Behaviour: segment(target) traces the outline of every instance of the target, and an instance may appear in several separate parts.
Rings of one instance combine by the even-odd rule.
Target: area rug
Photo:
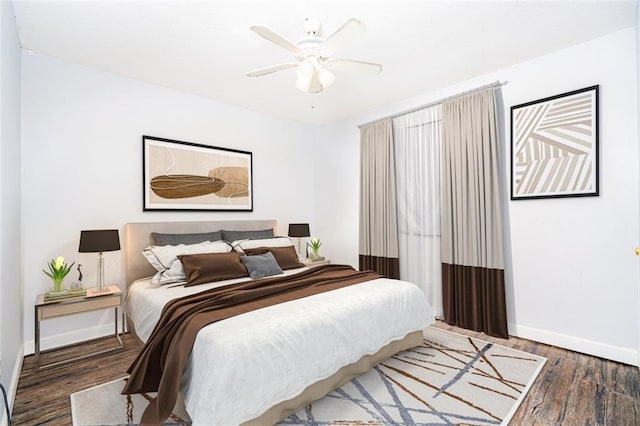
[[[365,373],[282,421],[280,425],[333,425],[337,424],[398,425],[434,425],[467,424],[472,425],[507,424],[544,365],[545,358],[428,326],[425,332],[423,345],[400,353],[384,361]],[[73,425],[109,425],[136,424],[148,401],[154,394],[125,396],[120,394],[125,378],[95,387],[71,395]],[[183,404],[180,400],[166,424],[189,425],[190,421]]]

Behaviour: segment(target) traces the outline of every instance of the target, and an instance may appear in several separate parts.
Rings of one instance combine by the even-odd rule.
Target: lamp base
[[[110,288],[111,287],[106,285],[104,289],[99,289],[98,287],[92,288],[88,288],[86,291],[87,296],[94,296],[103,295],[107,294],[111,292]]]
[[[298,260],[298,261],[302,261],[304,258],[302,253],[300,244],[301,242],[301,238],[299,237],[291,237],[296,239],[296,244],[295,248]]]
[[[108,290],[108,286],[105,285],[104,274],[104,261],[103,254],[101,251],[98,256],[97,263],[97,285],[96,290],[101,293]]]

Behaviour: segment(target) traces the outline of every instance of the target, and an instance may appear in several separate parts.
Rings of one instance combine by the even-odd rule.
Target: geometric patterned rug
[[[473,425],[506,424],[513,415],[545,363],[545,358],[432,327],[424,329],[424,341],[422,345],[402,352],[382,362],[370,370],[282,421],[279,425],[440,425],[463,424]],[[104,425],[137,424],[151,394],[126,396],[120,394],[125,378],[94,387],[71,395],[73,425],[99,424]],[[190,420],[180,400],[166,424],[189,425]]]
[[[285,425],[373,424],[419,425],[482,424],[507,424],[545,363],[545,358],[428,326],[424,333],[425,337],[423,345],[402,352],[379,364],[368,372],[358,377],[279,423]]]

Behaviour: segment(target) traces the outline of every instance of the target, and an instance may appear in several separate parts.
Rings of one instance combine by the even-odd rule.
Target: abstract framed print
[[[599,85],[589,87],[518,105],[511,107],[511,200],[563,197],[599,196],[598,129],[598,101]]]
[[[155,137],[145,135],[142,139],[143,143],[143,211],[253,211],[252,173],[252,153],[250,152]]]

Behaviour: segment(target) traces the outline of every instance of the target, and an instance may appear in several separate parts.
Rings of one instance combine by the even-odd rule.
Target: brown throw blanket
[[[287,276],[281,276],[243,282],[201,292],[196,294],[173,300],[166,304],[160,318],[148,340],[138,356],[128,370],[131,375],[122,392],[128,394],[158,391],[157,397],[152,400],[142,416],[141,425],[160,425],[170,414],[176,402],[180,386],[181,376],[199,330],[208,324],[257,309],[368,281],[381,276],[371,271],[356,272],[352,267],[344,265],[324,265]]]

